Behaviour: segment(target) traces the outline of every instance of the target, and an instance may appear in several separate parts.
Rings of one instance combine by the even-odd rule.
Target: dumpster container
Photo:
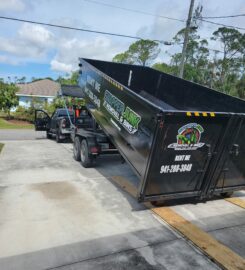
[[[154,201],[165,199],[188,197],[208,198],[216,194],[226,193],[245,188],[245,101],[216,91],[206,87],[145,67],[80,58],[79,84],[85,97],[87,107],[99,125],[137,175],[140,180],[138,188],[138,201]]]

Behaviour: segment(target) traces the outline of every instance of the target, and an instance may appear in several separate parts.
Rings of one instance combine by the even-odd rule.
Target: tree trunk
[[[11,117],[10,113],[10,109],[8,109],[7,112],[7,118],[9,121]]]

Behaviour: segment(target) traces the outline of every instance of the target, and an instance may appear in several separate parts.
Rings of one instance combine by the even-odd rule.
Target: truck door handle
[[[233,144],[232,147],[232,151],[231,149],[230,154],[234,154],[236,156],[240,155],[239,154],[239,145],[237,144]]]

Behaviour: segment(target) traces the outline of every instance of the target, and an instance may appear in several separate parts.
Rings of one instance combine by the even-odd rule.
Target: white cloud
[[[97,37],[93,39],[72,38],[74,39],[62,39],[56,44],[59,44],[57,49],[57,53],[54,58],[51,62],[51,66],[52,70],[70,72],[78,68],[78,57],[106,60],[111,60],[115,54],[119,52],[124,50],[120,44],[114,43],[109,39],[105,37]],[[67,68],[70,67],[70,70]]]
[[[72,64],[66,64],[58,61],[54,59],[53,59],[50,64],[51,65],[51,69],[55,71],[59,71],[69,73],[72,71],[73,71],[73,69]]]
[[[14,66],[19,65],[20,62],[18,60],[13,58],[13,57],[6,55],[0,55],[0,63],[14,65]]]
[[[20,12],[24,11],[26,7],[25,3],[21,0],[0,0],[0,11],[13,11]]]
[[[7,56],[15,57],[17,62],[25,63],[30,62],[49,62],[52,70],[60,72],[70,72],[78,68],[78,57],[91,58],[105,60],[111,60],[114,55],[127,49],[124,42],[117,42],[105,36],[90,36],[75,32],[69,31],[69,33],[65,30],[52,32],[55,30],[38,25],[34,25],[26,23],[23,23],[14,37],[0,37],[0,51],[4,52]],[[8,61],[5,58],[1,61]],[[49,59],[50,55],[54,55]]]
[[[186,1],[170,1],[162,3],[157,7],[156,12],[156,16],[154,19],[153,24],[151,24],[147,26],[143,26],[138,30],[137,35],[143,36],[144,38],[149,37],[153,39],[158,39],[164,41],[170,41],[174,36],[181,28],[185,27],[185,24],[181,22],[173,20],[169,20],[161,17],[159,16],[165,16],[173,18],[181,19],[185,19],[187,15],[186,14],[187,10],[186,9],[187,6]]]
[[[21,28],[18,31],[16,37],[10,38],[0,37],[0,51],[6,52],[12,55],[17,55],[15,56],[26,58],[39,59],[43,58],[44,59],[48,52],[48,50],[54,46],[54,36],[52,32],[43,27],[38,25],[34,25],[22,24]]]
[[[52,42],[54,37],[53,33],[48,30],[42,26],[38,25],[33,25],[26,23],[24,23],[18,32],[19,38],[21,39],[39,46],[47,46]]]
[[[27,42],[23,40],[17,40],[19,39],[14,40],[5,38],[0,38],[0,51],[6,52],[12,55],[21,56],[19,57],[35,58],[37,59],[45,56],[45,50],[42,48],[38,46],[29,46],[31,45]]]

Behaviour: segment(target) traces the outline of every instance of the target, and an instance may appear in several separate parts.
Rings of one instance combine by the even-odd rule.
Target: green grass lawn
[[[0,154],[2,150],[4,145],[3,143],[0,143]]]
[[[24,123],[13,123],[9,122],[2,118],[0,118],[0,129],[33,129],[33,125],[32,124]]]

